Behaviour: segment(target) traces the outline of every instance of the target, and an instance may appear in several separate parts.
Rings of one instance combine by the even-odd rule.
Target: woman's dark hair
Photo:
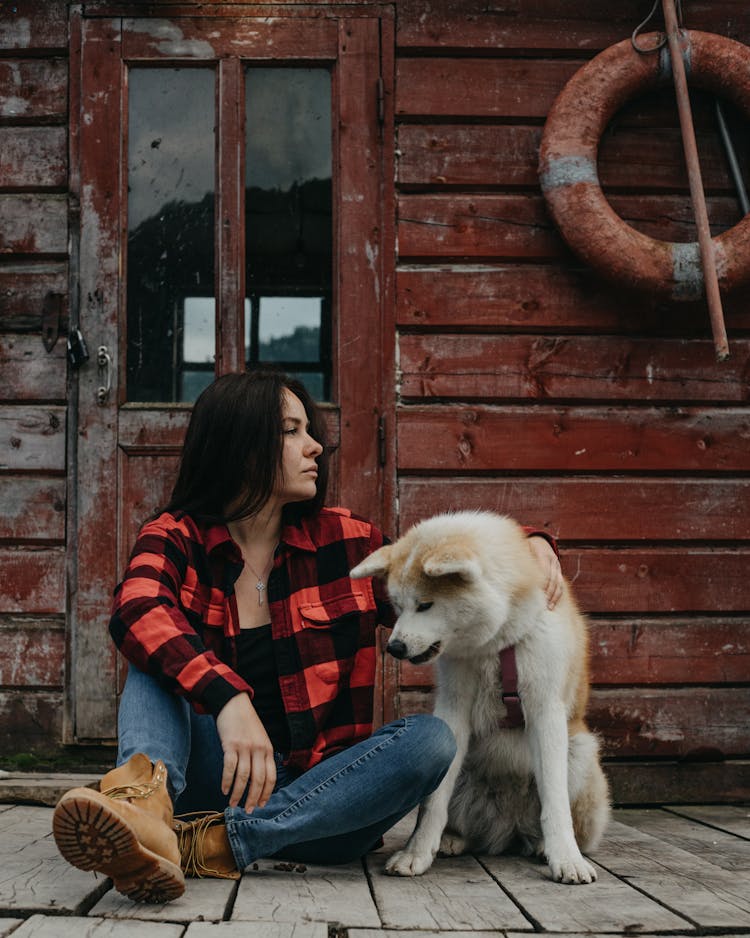
[[[217,379],[202,392],[195,403],[183,445],[178,476],[165,511],[185,511],[198,520],[209,523],[225,523],[255,514],[271,497],[277,476],[282,470],[283,444],[282,398],[285,389],[295,394],[303,404],[308,419],[310,435],[323,446],[323,453],[317,458],[318,468],[317,493],[313,499],[284,506],[284,522],[293,522],[304,516],[318,513],[325,501],[328,477],[328,456],[323,415],[302,383],[279,371],[258,371],[228,374]]]

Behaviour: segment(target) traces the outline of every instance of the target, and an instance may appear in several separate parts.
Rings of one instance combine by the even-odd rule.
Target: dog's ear
[[[350,576],[354,579],[358,579],[371,576],[383,578],[387,575],[390,568],[390,557],[392,549],[392,545],[385,545],[371,554],[350,571]]]
[[[481,568],[474,552],[468,545],[454,544],[440,545],[424,558],[422,565],[424,573],[429,577],[434,578],[453,575],[458,576],[468,583],[478,580],[481,576]]]

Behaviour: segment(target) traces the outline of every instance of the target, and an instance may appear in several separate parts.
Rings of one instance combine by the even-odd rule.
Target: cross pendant
[[[258,591],[258,595],[259,605],[263,605],[263,593],[266,587],[262,580],[258,580],[255,586],[256,590]]]

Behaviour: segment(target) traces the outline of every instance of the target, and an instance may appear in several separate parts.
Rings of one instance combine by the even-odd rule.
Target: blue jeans
[[[213,716],[196,714],[185,700],[162,688],[153,678],[130,666],[120,704],[118,766],[140,751],[165,763],[176,813],[199,810],[224,811],[230,844],[239,870],[261,857],[281,857],[302,862],[325,864],[350,862],[377,846],[383,833],[439,786],[457,751],[452,733],[444,722],[428,714],[404,717],[378,729],[372,736],[334,755],[302,774],[283,766],[281,754],[277,754],[277,784],[266,805],[248,813],[239,807],[231,808],[220,786],[224,756]]]

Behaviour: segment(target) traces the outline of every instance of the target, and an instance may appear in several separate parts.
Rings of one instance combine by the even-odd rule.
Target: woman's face
[[[275,496],[285,503],[304,501],[314,498],[316,493],[318,472],[316,459],[322,452],[322,446],[308,432],[308,418],[302,402],[294,393],[285,388],[282,399],[282,422],[283,442],[282,471],[275,485]]]

